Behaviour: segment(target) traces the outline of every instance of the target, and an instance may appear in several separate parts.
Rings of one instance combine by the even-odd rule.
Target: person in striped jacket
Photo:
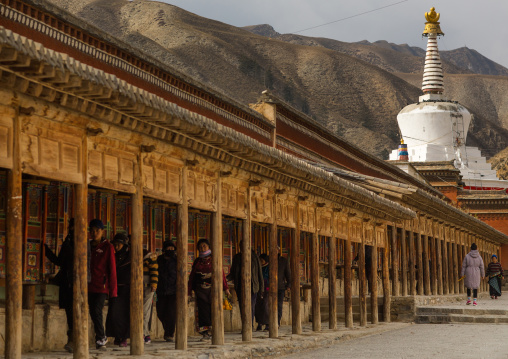
[[[491,261],[488,265],[487,269],[486,276],[488,276],[489,280],[490,293],[491,299],[498,299],[499,296],[501,296],[501,282],[503,278],[504,280],[503,274],[503,270],[500,263],[498,261],[497,255],[493,254]]]
[[[143,284],[144,288],[143,295],[143,324],[144,340],[145,344],[151,343],[150,333],[151,329],[151,323],[154,294],[157,288],[158,280],[158,271],[157,254],[144,250],[143,267]]]

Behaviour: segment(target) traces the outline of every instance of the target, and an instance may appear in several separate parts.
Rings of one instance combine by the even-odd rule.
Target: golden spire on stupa
[[[423,36],[429,36],[430,34],[443,35],[444,35],[440,28],[440,23],[438,22],[440,18],[440,13],[436,12],[434,7],[431,7],[430,11],[425,13],[425,17],[427,21],[425,24],[425,28],[423,34]]]

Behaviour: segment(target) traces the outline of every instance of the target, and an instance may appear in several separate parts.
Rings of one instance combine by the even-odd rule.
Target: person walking
[[[471,250],[465,257],[463,261],[461,273],[461,277],[465,277],[464,285],[466,286],[467,290],[467,300],[466,304],[469,305],[471,304],[471,290],[473,290],[473,306],[477,306],[477,292],[480,285],[481,281],[485,276],[485,272],[484,265],[483,261],[477,249],[477,246],[474,242],[471,246]]]
[[[279,247],[278,262],[278,275],[277,279],[278,279],[277,289],[278,295],[277,294],[278,304],[278,326],[280,327],[281,320],[283,312],[283,304],[285,292],[290,289],[291,277],[291,273],[288,260],[284,257],[281,256]]]
[[[144,343],[149,345],[151,342],[151,326],[153,302],[153,298],[158,284],[158,273],[157,254],[147,251],[144,251],[143,264],[143,285],[144,289],[143,294],[143,321]]]
[[[243,261],[242,257],[243,239],[239,243],[239,252],[233,256],[232,264],[230,269],[230,273],[227,277],[228,280],[233,280],[235,291],[237,295],[242,321],[245,314],[242,310],[243,306],[242,277],[243,279],[242,266]],[[254,319],[256,302],[258,294],[262,294],[264,290],[263,277],[260,260],[256,253],[251,251],[251,318]]]
[[[176,246],[174,242],[170,240],[168,240],[163,243],[163,253],[157,258],[158,270],[158,284],[156,292],[157,297],[156,306],[158,319],[161,321],[164,331],[164,339],[168,342],[174,342],[174,337],[176,322],[176,313],[177,309],[176,304],[176,288],[177,266]]]
[[[60,267],[60,270],[54,278],[53,283],[59,286],[59,308],[65,310],[68,328],[67,335],[67,342],[64,347],[64,349],[71,353],[73,352],[73,275],[74,253],[74,220],[72,217],[69,222],[69,228],[68,233],[63,242],[57,257],[47,244],[44,244],[45,248],[45,256],[54,264]]]
[[[212,300],[211,296],[212,278],[212,258],[210,244],[207,239],[202,238],[198,242],[199,257],[194,260],[188,283],[189,298],[194,290],[196,298],[196,308],[197,320],[196,318],[197,331],[202,335],[203,339],[209,339],[211,336],[212,323],[211,318],[211,308]],[[223,271],[222,281],[223,289],[229,296],[229,291],[226,278]]]
[[[130,336],[130,293],[131,271],[131,253],[129,249],[129,241],[127,235],[123,233],[117,233],[112,242],[115,251],[115,255],[117,278],[117,298],[110,298],[108,312],[106,320],[106,333],[108,337],[115,337],[114,344],[123,347],[127,347],[127,340]]]
[[[488,264],[486,274],[489,278],[489,290],[491,299],[498,299],[501,294],[502,279],[504,279],[503,274],[503,269],[501,265],[498,261],[497,255],[493,254],[491,258],[491,262]]]
[[[263,283],[264,289],[256,301],[255,312],[255,316],[257,324],[257,331],[263,330],[263,326],[265,326],[264,330],[267,331],[269,330],[269,259],[268,254],[264,253],[259,256],[260,261],[263,279]]]
[[[96,343],[96,349],[105,349],[108,340],[105,334],[103,318],[103,310],[106,299],[117,297],[117,288],[116,265],[114,250],[112,244],[103,237],[104,226],[101,220],[97,219],[93,219],[89,224],[91,238],[90,245],[91,249],[90,264],[91,279],[88,286],[88,300],[90,315],[94,326]]]

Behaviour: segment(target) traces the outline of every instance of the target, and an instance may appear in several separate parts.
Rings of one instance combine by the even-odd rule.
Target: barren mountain
[[[252,26],[248,29],[260,34],[201,17],[168,4],[143,0],[49,0],[54,4],[162,62],[208,86],[221,92],[246,105],[255,101],[264,89],[270,89],[294,107],[311,116],[336,134],[378,156],[385,157],[398,143],[397,113],[406,105],[417,101],[421,91],[416,80],[398,73],[422,73],[423,59],[408,46],[403,52],[381,46],[361,43],[351,44],[329,39],[308,38],[294,35],[280,35],[269,25]],[[475,124],[468,139],[494,155],[508,144],[508,112],[500,91],[503,87],[495,76],[488,80],[481,77],[457,99],[476,113]],[[474,71],[445,61],[445,72],[457,74],[456,85],[458,89]],[[484,98],[491,107],[486,109],[479,105],[479,98]],[[485,141],[490,134],[497,138],[495,143]]]

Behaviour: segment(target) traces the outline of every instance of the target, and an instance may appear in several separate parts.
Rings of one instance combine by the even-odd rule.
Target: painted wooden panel
[[[364,244],[367,245],[373,246],[375,243],[376,238],[375,237],[375,233],[374,226],[370,223],[364,223]]]
[[[144,195],[150,197],[174,203],[181,203],[181,186],[182,166],[175,164],[170,164],[155,160],[148,157],[143,160],[142,172],[143,174],[142,179],[144,190]],[[188,191],[192,193],[192,197],[189,195],[190,198],[194,198],[194,178],[189,178],[189,186]]]
[[[339,238],[343,239],[347,239],[348,235],[348,228],[347,217],[343,215],[335,214],[334,215],[334,234]]]
[[[82,182],[81,165],[82,140],[80,136],[47,129],[39,128],[33,125],[25,126],[21,135],[21,152],[24,169],[24,173],[40,176],[45,178],[58,180],[75,183]]]
[[[317,216],[317,224],[318,224],[317,228],[316,228],[319,234],[323,236],[332,237],[333,235],[333,222],[332,220],[333,216],[333,212],[325,210],[318,210],[316,214]]]
[[[377,226],[375,229],[375,235],[377,246],[381,248],[384,248],[386,244],[386,228]]]
[[[236,184],[224,182],[222,184],[221,198],[223,214],[239,218],[246,218],[246,211],[245,200],[247,187]]]
[[[361,243],[362,241],[362,221],[360,220],[350,220],[349,223],[349,237],[351,241],[357,243]]]
[[[216,194],[217,178],[213,177],[208,174],[199,173],[196,171],[188,171],[188,187],[189,205],[194,208],[212,211],[216,211]]]
[[[273,194],[269,192],[267,188],[260,187],[256,187],[251,189],[251,220],[262,223],[273,223]],[[245,199],[245,191],[244,194]]]
[[[12,168],[13,161],[12,156],[13,134],[13,119],[15,115],[14,111],[15,110],[9,107],[1,106],[0,109],[0,167],[9,169]]]
[[[277,198],[276,212],[277,224],[281,226],[292,228],[296,228],[296,202],[286,198]]]

